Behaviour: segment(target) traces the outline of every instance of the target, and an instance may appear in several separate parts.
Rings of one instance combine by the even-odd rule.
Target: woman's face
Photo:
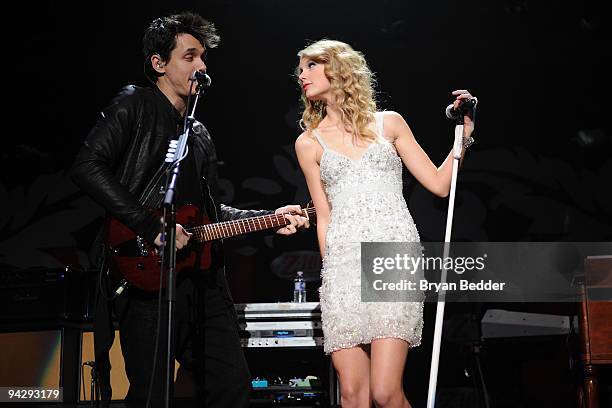
[[[331,84],[324,72],[324,64],[312,60],[306,57],[301,57],[298,69],[300,73],[298,77],[302,86],[303,91],[306,97],[310,100],[328,100],[330,95],[331,88]]]

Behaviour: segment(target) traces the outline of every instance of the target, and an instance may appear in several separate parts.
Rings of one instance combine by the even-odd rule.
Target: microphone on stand
[[[197,81],[198,85],[197,86],[198,91],[200,91],[209,87],[210,87],[211,83],[211,79],[209,75],[205,72],[197,70],[195,70],[191,80],[193,80]]]
[[[447,118],[455,120],[456,119],[461,118],[465,115],[469,116],[473,121],[475,108],[478,102],[477,98],[473,97],[472,99],[466,100],[461,101],[458,107],[455,109],[453,104],[448,105],[446,109],[446,114]]]

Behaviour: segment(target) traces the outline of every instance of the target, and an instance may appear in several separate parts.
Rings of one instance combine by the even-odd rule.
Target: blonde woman
[[[362,54],[340,41],[321,40],[300,51],[298,73],[304,107],[301,123],[305,129],[295,143],[296,153],[317,211],[317,235],[323,260],[322,281],[320,292],[325,352],[331,355],[339,379],[343,408],[370,407],[373,401],[377,407],[410,407],[402,389],[402,377],[409,348],[420,345],[423,322],[423,302],[361,302],[360,277],[360,243],[368,241],[387,241],[419,242],[419,235],[402,194],[402,162],[423,186],[441,198],[449,195],[452,167],[452,154],[437,168],[419,145],[402,116],[392,111],[378,112],[374,98],[373,76]],[[455,107],[473,97],[465,90],[453,91]],[[468,146],[474,123],[465,116],[464,146]]]

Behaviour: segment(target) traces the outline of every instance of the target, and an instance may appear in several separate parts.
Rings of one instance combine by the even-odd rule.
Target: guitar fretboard
[[[193,233],[195,238],[200,242],[213,241],[211,240],[222,239],[246,233],[260,231],[273,228],[286,226],[290,223],[283,214],[268,214],[270,215],[259,216],[199,226],[185,229],[189,232]],[[315,207],[303,208],[308,218],[314,217],[316,213]]]

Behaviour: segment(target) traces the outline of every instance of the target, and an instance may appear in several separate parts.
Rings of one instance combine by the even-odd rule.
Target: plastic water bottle
[[[302,271],[297,271],[297,275],[294,281],[294,295],[293,302],[306,302],[306,286]]]

